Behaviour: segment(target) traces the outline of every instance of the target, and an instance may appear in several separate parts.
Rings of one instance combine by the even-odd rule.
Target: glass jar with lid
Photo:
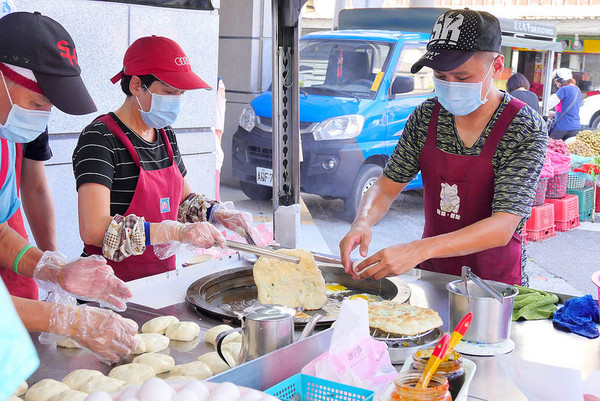
[[[462,361],[462,357],[460,353],[453,351],[447,361],[442,361],[436,371],[436,372],[445,376],[448,380],[450,392],[453,400],[455,400],[465,381],[466,375]],[[427,348],[417,351],[413,356],[413,362],[411,366],[412,370],[421,373],[423,372],[432,353],[435,348]]]
[[[391,400],[396,401],[453,401],[448,388],[448,381],[445,376],[438,373],[434,374],[429,382],[428,387],[424,389],[415,387],[419,380],[422,374],[414,371],[410,371],[399,374],[394,381],[395,389],[392,394]]]

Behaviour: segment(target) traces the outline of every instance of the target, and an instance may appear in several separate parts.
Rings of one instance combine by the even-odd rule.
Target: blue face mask
[[[435,78],[433,78],[436,94],[441,105],[452,114],[456,116],[464,116],[473,112],[488,101],[487,96],[492,85],[491,83],[482,100],[481,95],[483,83],[486,79],[491,69],[491,65],[484,79],[480,82],[476,83],[454,82],[449,82]]]
[[[2,73],[2,78],[7,95],[12,106],[4,125],[0,124],[0,137],[14,143],[29,143],[38,137],[47,127],[50,117],[50,111],[24,109],[13,103],[5,80]]]
[[[2,319],[0,319],[0,333],[2,333],[2,341],[0,341],[0,400],[6,399],[15,392],[20,383],[36,371],[39,366],[39,359],[30,337],[16,312],[13,304],[4,284],[0,280],[0,309],[2,312]]]
[[[173,124],[176,120],[180,110],[181,95],[161,95],[150,92],[152,97],[150,110],[148,112],[144,111],[138,98],[136,98],[140,107],[140,111],[142,119],[147,126],[159,129]]]

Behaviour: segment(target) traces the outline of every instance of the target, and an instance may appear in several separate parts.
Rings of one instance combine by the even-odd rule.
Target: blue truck
[[[302,190],[307,193],[317,194],[327,198],[342,198],[345,202],[345,209],[351,214],[356,210],[363,194],[376,181],[393,150],[409,116],[417,105],[433,94],[432,70],[424,69],[416,75],[410,73],[410,66],[424,54],[430,34],[381,30],[341,30],[311,33],[301,38],[299,58],[301,158],[300,173]],[[239,127],[232,140],[232,160],[234,177],[239,179],[243,192],[252,199],[269,199],[272,194],[272,93],[268,90],[253,100],[241,113]],[[422,188],[420,173],[406,189]]]

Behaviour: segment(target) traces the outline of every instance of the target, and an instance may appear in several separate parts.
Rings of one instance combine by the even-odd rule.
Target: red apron
[[[11,295],[29,299],[38,300],[38,288],[33,278],[16,274],[12,270],[4,269],[0,269],[0,276],[4,282],[8,290]],[[9,226],[27,240],[28,238],[23,218],[20,206],[7,222]],[[20,190],[21,172],[22,171],[23,151],[22,144],[15,144],[16,151],[15,160],[15,165],[17,192],[18,194]]]
[[[455,231],[491,216],[495,175],[492,164],[493,155],[500,140],[515,116],[525,103],[512,99],[495,123],[487,139],[479,156],[470,156],[451,154],[437,148],[437,127],[440,105],[436,102],[430,121],[425,145],[420,156],[420,167],[423,174],[425,223],[423,238],[431,237]],[[495,280],[511,284],[521,284],[522,241],[520,236],[515,232],[507,245],[464,256],[445,258],[434,258],[421,263],[421,269],[460,276],[462,266],[469,266],[476,275],[485,279]]]
[[[103,115],[97,119],[102,121],[125,147],[140,170],[139,176],[134,195],[130,204],[124,215],[134,214],[141,217],[145,217],[146,221],[155,223],[165,220],[177,220],[178,208],[182,199],[183,183],[183,176],[174,160],[173,151],[164,129],[159,130],[171,161],[171,165],[163,169],[147,171],[141,167],[138,153],[129,139],[114,119],[108,115]],[[129,257],[120,262],[108,260],[108,264],[112,266],[117,276],[125,281],[129,281],[144,277],[161,273],[175,269],[175,256],[163,260],[157,259],[152,246],[147,246],[144,254]],[[85,249],[88,255],[97,254],[102,256],[102,248],[86,244]]]

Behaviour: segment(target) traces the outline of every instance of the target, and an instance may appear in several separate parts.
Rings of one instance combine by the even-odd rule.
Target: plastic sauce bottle
[[[438,373],[434,374],[429,383],[428,387],[424,389],[415,387],[421,377],[421,373],[413,372],[400,373],[394,381],[395,389],[391,398],[394,401],[453,401],[449,390],[448,381],[445,376]]]
[[[440,364],[436,372],[445,376],[448,380],[450,392],[453,400],[455,400],[465,381],[466,375],[462,362],[462,356],[457,352],[453,351],[448,360]],[[421,373],[423,372],[432,353],[433,348],[427,348],[416,352],[413,356],[413,362],[411,366],[411,369]]]

